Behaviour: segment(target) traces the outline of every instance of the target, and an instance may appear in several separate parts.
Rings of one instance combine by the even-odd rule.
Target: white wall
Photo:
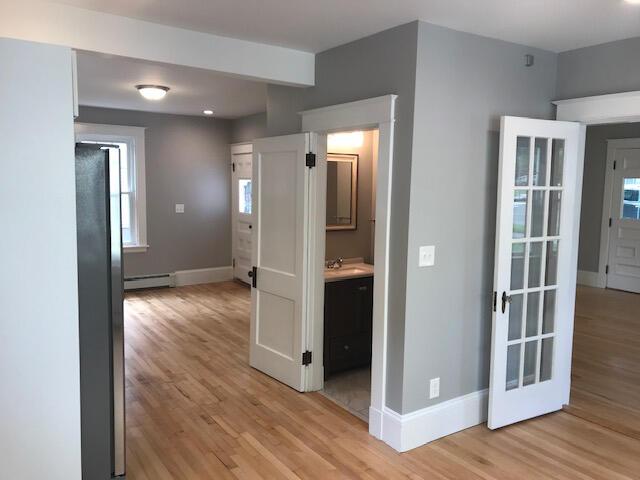
[[[66,48],[0,38],[0,233],[0,264],[2,268],[0,283],[0,464],[2,478],[26,480],[80,479],[80,416],[75,187],[72,99],[71,52]]]

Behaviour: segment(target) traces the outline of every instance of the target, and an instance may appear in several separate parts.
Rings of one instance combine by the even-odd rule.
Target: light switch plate
[[[440,391],[440,379],[438,376],[437,378],[431,379],[430,382],[430,387],[429,398],[431,399],[439,397]]]
[[[175,204],[175,213],[184,213],[185,209],[185,208],[184,204]]]
[[[435,263],[435,246],[421,246],[419,250],[419,267],[424,267],[433,266]]]

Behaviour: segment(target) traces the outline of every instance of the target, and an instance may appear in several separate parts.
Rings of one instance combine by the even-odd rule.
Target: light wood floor
[[[128,480],[199,479],[294,479],[298,478],[319,479],[358,478],[367,479],[596,479],[640,479],[640,440],[564,412],[559,412],[493,432],[481,425],[450,436],[402,455],[368,435],[366,424],[317,393],[300,394],[248,367],[249,290],[237,284],[225,283],[140,292],[126,295],[127,432]]]

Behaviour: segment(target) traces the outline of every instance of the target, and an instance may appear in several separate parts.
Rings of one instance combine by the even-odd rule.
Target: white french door
[[[623,139],[609,141],[609,147],[615,147],[614,159],[613,180],[611,195],[611,211],[610,218],[607,287],[631,292],[640,293],[640,140],[636,139]]]
[[[304,133],[256,140],[253,147],[253,250],[251,331],[250,336],[250,365],[299,391],[305,391],[306,369],[303,354],[307,348],[307,296],[309,277],[310,170],[306,164],[314,134]]]
[[[232,166],[232,245],[233,271],[234,277],[249,284],[251,280],[248,273],[252,267],[252,226],[253,222],[252,205],[252,144],[243,144],[231,146]]]
[[[502,117],[501,126],[494,282],[494,301],[488,426],[493,429],[561,409],[569,400],[571,358],[577,265],[577,255],[584,144],[584,127],[578,123],[510,117]]]

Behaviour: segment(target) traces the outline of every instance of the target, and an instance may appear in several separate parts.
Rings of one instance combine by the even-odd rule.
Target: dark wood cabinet
[[[325,378],[333,373],[370,364],[371,358],[372,313],[373,301],[373,277],[366,277],[325,283],[324,330],[324,349],[323,353]]]

